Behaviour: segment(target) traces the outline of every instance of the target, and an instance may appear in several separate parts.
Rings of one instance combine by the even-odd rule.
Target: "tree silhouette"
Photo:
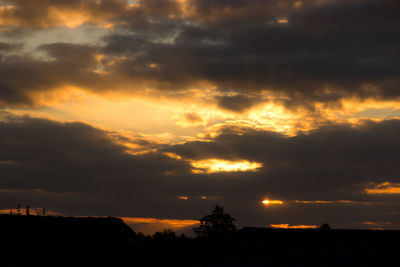
[[[193,229],[194,233],[200,238],[217,238],[231,236],[236,232],[236,228],[234,224],[235,219],[230,216],[232,215],[225,213],[223,207],[216,205],[216,206],[211,214],[204,217],[200,220],[201,223],[199,227]]]
[[[321,230],[325,230],[323,231],[327,230],[331,230],[331,226],[330,228],[329,224],[325,223],[326,224],[322,224],[319,229]]]
[[[163,229],[163,231],[161,232],[157,232],[152,236],[153,240],[160,241],[167,241],[169,242],[177,240],[179,238],[175,235],[177,234],[170,229]]]

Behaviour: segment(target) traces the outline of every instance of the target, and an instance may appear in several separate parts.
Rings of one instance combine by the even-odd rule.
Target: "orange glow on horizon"
[[[315,229],[319,226],[315,225],[297,225],[281,224],[270,224],[270,227],[276,228],[291,229]]]
[[[361,222],[361,224],[372,228],[368,228],[374,230],[386,230],[391,227],[393,226],[393,224],[392,222],[380,221],[375,222],[371,221],[366,221],[368,222]]]
[[[151,224],[157,223],[161,223],[170,225],[175,228],[179,228],[194,225],[199,223],[199,221],[197,220],[189,220],[169,219],[148,218],[138,217],[120,217],[122,220],[128,224],[146,223]]]
[[[161,232],[166,229],[170,229],[174,231],[178,232],[182,230],[185,231],[185,229],[189,230],[191,228],[199,224],[200,222],[199,220],[183,219],[184,220],[174,219],[164,219],[154,218],[132,217],[119,217],[136,232],[140,232],[144,234],[149,235],[153,234],[156,232]]]
[[[176,198],[183,200],[187,200],[190,198],[187,196],[179,196]]]
[[[362,222],[362,224],[369,225],[389,225],[393,223],[389,222],[372,222],[368,221],[366,222]]]

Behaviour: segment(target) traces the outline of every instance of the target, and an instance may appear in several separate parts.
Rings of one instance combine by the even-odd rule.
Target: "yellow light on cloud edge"
[[[400,194],[400,184],[394,184],[389,182],[385,182],[375,186],[372,188],[366,188],[365,191],[366,193],[371,195],[372,194],[378,195],[381,194],[386,194],[391,195],[396,194]]]
[[[194,161],[190,164],[195,168],[194,173],[207,173],[230,172],[235,172],[242,171],[240,172],[249,171],[255,171],[263,165],[257,162],[250,162],[245,160],[241,161],[232,161],[216,159],[206,159],[208,160]]]

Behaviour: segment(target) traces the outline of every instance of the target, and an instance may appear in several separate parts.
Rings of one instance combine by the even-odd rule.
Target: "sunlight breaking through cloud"
[[[262,167],[262,164],[257,162],[250,162],[245,160],[241,161],[232,161],[216,159],[206,159],[208,160],[193,161],[191,163],[194,168],[193,171],[195,173],[207,173],[230,172],[235,172],[242,171],[240,172],[251,171],[257,171],[257,169]]]

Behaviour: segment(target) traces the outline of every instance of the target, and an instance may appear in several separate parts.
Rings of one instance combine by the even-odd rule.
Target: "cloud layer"
[[[241,224],[262,225],[274,224],[315,225],[328,222],[339,227],[363,227],[377,224],[400,228],[398,205],[400,133],[399,109],[400,61],[400,6],[397,0],[222,0],[140,0],[136,1],[114,0],[28,0],[0,1],[0,209],[7,209],[20,202],[48,206],[53,210],[72,215],[106,215],[147,218],[194,219],[202,216],[216,203],[224,205]],[[196,167],[199,160],[221,165],[240,162],[256,164],[252,171],[208,172]],[[283,201],[282,205],[262,205],[264,199]],[[121,118],[128,127],[109,127]]]
[[[118,144],[104,131],[82,123],[66,123],[23,117],[14,117],[0,124],[1,166],[2,209],[13,206],[15,200],[33,201],[37,205],[44,203],[56,206],[64,213],[109,214],[137,217],[180,218],[195,218],[215,203],[222,203],[239,216],[254,223],[285,223],[289,214],[296,213],[298,217],[291,219],[290,223],[310,222],[321,219],[314,212],[324,206],[329,209],[332,222],[340,223],[340,219],[332,219],[340,212],[345,212],[349,222],[355,225],[363,220],[371,221],[369,213],[396,222],[398,217],[389,212],[396,212],[398,195],[394,194],[388,195],[367,194],[366,189],[384,182],[399,183],[398,158],[400,122],[395,120],[380,123],[368,122],[358,128],[343,126],[332,126],[319,129],[307,134],[289,137],[270,132],[222,133],[210,142],[187,142],[181,145],[159,147],[158,151],[141,155],[131,155],[128,148]],[[244,159],[262,163],[263,167],[257,172],[239,172],[208,174],[194,174],[189,161],[209,158],[236,160]],[[282,207],[271,207],[273,214],[269,218],[261,203],[264,198],[277,199],[284,201]],[[183,158],[171,158],[162,151],[173,152]],[[360,214],[351,214],[355,209]],[[364,211],[368,205],[368,214]],[[183,195],[188,197],[178,198]]]
[[[398,7],[397,2],[392,0],[312,1],[221,1],[140,1],[133,3],[118,0],[108,1],[44,1],[40,6],[30,1],[15,1],[13,6],[1,8],[4,18],[3,27],[55,27],[61,24],[50,17],[55,10],[64,14],[77,10],[84,13],[84,23],[113,25],[109,35],[104,37],[103,45],[46,44],[38,48],[52,60],[45,60],[26,55],[19,57],[3,55],[0,70],[2,94],[0,100],[6,104],[34,102],[31,90],[52,90],[64,85],[71,85],[94,91],[117,90],[136,92],[149,88],[164,92],[209,86],[213,86],[222,92],[241,92],[244,97],[219,98],[215,100],[222,107],[240,112],[256,103],[245,95],[252,92],[268,91],[288,97],[289,104],[309,105],[334,102],[347,97],[391,99],[398,97],[399,57],[398,51],[400,22],[397,15]],[[27,86],[19,78],[22,74],[31,85]],[[10,44],[2,43],[3,50],[9,49]],[[101,60],[95,60],[95,54],[101,54]]]

